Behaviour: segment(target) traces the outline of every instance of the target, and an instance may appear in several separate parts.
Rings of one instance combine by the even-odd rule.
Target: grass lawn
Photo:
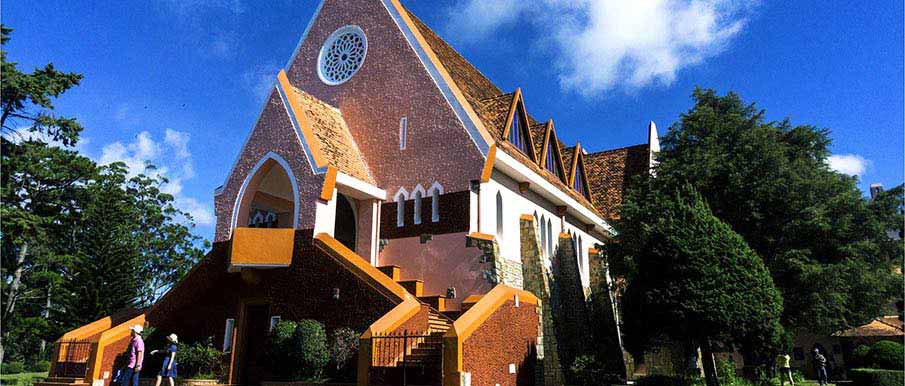
[[[47,377],[48,373],[46,372],[34,372],[30,373],[8,374],[0,374],[0,383],[5,386],[5,385],[9,385],[26,386],[31,385],[37,380],[43,379]]]

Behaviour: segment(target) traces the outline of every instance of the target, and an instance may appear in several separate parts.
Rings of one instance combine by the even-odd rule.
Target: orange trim
[[[483,296],[454,322],[452,327],[444,335],[443,350],[443,386],[459,386],[461,373],[463,372],[463,342],[475,331],[489,318],[508,301],[512,300],[517,296],[520,303],[532,304],[536,306],[540,301],[530,292],[500,284],[493,288],[490,292]]]
[[[578,159],[581,153],[581,147],[580,143],[577,143],[574,150],[573,159],[571,160],[571,164],[570,175],[568,181],[569,188],[572,189],[574,182],[574,178]]]
[[[59,342],[73,340],[83,340],[95,335],[112,327],[112,318],[108,316],[77,328],[66,333],[56,341]]]
[[[487,144],[493,144],[495,141],[486,128],[472,106],[465,97],[463,93],[449,74],[447,70],[426,41],[420,31],[411,19],[408,13],[398,0],[392,0],[391,2],[400,16],[419,44],[448,86],[456,98],[463,107],[473,122],[479,133]]]
[[[559,234],[559,238],[571,239],[571,235],[568,235],[570,234],[564,232],[560,232]]]
[[[294,246],[295,229],[287,228],[257,228],[237,227],[234,231],[231,243],[230,265],[269,266],[291,266]]]
[[[533,221],[534,220],[534,216],[531,214],[522,214],[520,217],[521,220]]]
[[[315,245],[333,258],[348,270],[385,296],[394,301],[403,301],[411,296],[408,293],[404,288],[374,267],[368,264],[367,260],[349,249],[331,236],[325,233],[320,233],[315,236]]]
[[[320,148],[320,144],[314,134],[309,124],[307,116],[301,106],[301,102],[299,98],[295,93],[295,88],[290,83],[284,70],[280,70],[277,77],[281,88],[289,103],[289,107],[292,111],[298,124],[307,145],[316,164],[316,168],[321,168],[327,165],[326,160]]]
[[[525,107],[520,88],[517,88],[514,95],[502,135],[502,140],[507,141],[508,135],[518,106],[521,105],[521,112],[523,125],[519,125],[526,130],[530,130],[526,107]],[[532,135],[526,132],[528,140],[530,153],[526,154],[536,163],[538,158],[535,152],[535,146],[533,142]]]
[[[421,309],[421,303],[413,297],[410,296],[401,303],[396,306],[372,324],[369,327],[359,338],[359,350],[357,376],[357,385],[369,385],[369,370],[374,359],[374,353],[371,346],[371,337],[380,334],[391,332],[404,323],[416,315]]]
[[[321,193],[319,198],[324,201],[329,201],[333,198],[333,194],[335,189],[336,181],[338,172],[336,168],[332,166],[328,166],[327,171],[324,178],[324,182]]]
[[[468,233],[467,237],[489,241],[493,241],[495,236],[487,234],[478,232],[473,232],[469,234]]]
[[[588,251],[589,254],[594,255],[599,253],[600,251],[598,249],[594,248],[589,248]]]
[[[495,160],[495,154],[497,149],[496,144],[492,144],[488,152],[482,171],[481,178],[481,182],[484,183],[489,182],[491,177]]]
[[[92,351],[87,364],[86,380],[90,385],[94,380],[101,379],[101,374],[103,358],[106,347],[130,335],[130,327],[137,324],[145,326],[145,314],[141,314],[136,317],[120,324],[102,333],[96,345],[92,345]],[[147,359],[148,354],[146,351],[145,358]]]

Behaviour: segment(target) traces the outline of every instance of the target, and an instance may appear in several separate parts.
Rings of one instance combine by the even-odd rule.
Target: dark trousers
[[[123,369],[120,378],[120,386],[139,386],[139,380],[140,372],[136,371],[132,368],[128,368]]]
[[[818,382],[821,386],[822,385],[828,384],[828,376],[827,371],[825,366],[820,366],[818,369]]]

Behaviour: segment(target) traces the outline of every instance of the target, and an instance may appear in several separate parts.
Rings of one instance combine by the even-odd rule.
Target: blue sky
[[[903,182],[903,84],[903,3],[895,1],[756,1],[709,0],[615,1],[591,0],[526,2],[515,0],[484,1],[474,0],[440,1],[402,1],[504,90],[522,87],[530,113],[539,119],[554,118],[561,140],[571,143],[578,140],[592,151],[645,142],[647,121],[655,121],[662,132],[691,106],[690,94],[695,85],[734,92],[766,109],[770,119],[792,118],[793,123],[811,124],[832,130],[833,167],[860,176],[862,190],[875,181],[890,187]],[[49,1],[8,0],[2,8],[3,23],[15,29],[7,51],[24,71],[51,61],[59,68],[84,74],[84,82],[57,102],[58,112],[78,117],[86,128],[80,150],[100,161],[123,160],[137,169],[147,160],[160,166],[180,206],[196,215],[198,234],[210,239],[213,232],[213,190],[222,183],[259,111],[264,97],[277,71],[286,64],[316,6],[315,0],[258,2],[247,0]]]

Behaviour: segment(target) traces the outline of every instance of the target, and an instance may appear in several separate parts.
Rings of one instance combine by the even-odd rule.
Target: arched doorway
[[[357,224],[354,203],[343,194],[337,194],[337,200],[335,218],[334,235],[335,239],[339,241],[354,252],[356,249],[356,242],[357,238],[356,231]]]
[[[239,201],[236,216],[235,227],[282,228],[294,228],[297,194],[293,178],[287,171],[284,161],[276,156],[269,156],[260,162],[248,179]]]

